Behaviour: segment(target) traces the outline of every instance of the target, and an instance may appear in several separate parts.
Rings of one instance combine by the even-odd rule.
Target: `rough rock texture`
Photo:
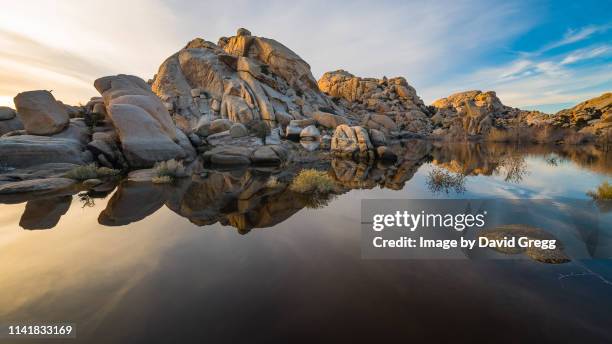
[[[357,126],[340,125],[335,129],[331,142],[331,150],[334,154],[348,157],[369,158],[373,158],[373,149],[374,147],[371,142],[367,131],[363,127]]]
[[[29,135],[21,135],[19,136],[13,136],[0,139],[0,164],[11,167],[27,167],[47,163],[59,163],[86,164],[83,154],[83,146],[77,141],[68,139]]]
[[[131,167],[149,167],[159,161],[190,158],[194,156],[195,152],[191,146],[188,139],[174,124],[164,104],[152,93],[148,84],[138,77],[127,75],[118,75],[97,79],[94,84],[97,90],[102,94],[107,113],[117,133],[124,156]]]
[[[19,93],[14,99],[15,106],[16,106],[18,115],[25,128],[26,132],[33,135],[48,135],[57,133],[63,130],[69,124],[69,117],[65,107],[62,104],[58,103],[50,92],[42,90]]]
[[[177,124],[183,128],[193,128],[201,116],[210,120],[226,118],[233,122],[246,123],[253,120],[266,120],[273,128],[279,123],[284,125],[292,119],[298,119],[311,116],[313,112],[323,107],[334,107],[329,99],[320,92],[307,64],[296,54],[275,40],[253,36],[245,29],[240,29],[237,35],[229,38],[221,38],[217,44],[197,38],[188,43],[183,49],[171,56],[161,65],[152,85],[152,89],[162,100],[171,111]]]
[[[601,96],[587,100],[569,109],[562,110],[553,115],[534,112],[528,113],[524,117],[524,121],[529,125],[535,125],[539,126],[546,125],[550,125],[554,127],[575,129],[585,133],[589,133],[597,135],[611,135],[612,125],[612,93],[604,93]]]
[[[318,82],[319,88],[328,95],[334,98],[341,107],[345,108],[350,118],[359,122],[366,127],[388,131],[403,130],[423,134],[427,134],[432,130],[427,115],[427,108],[416,92],[403,77],[375,79],[357,77],[344,70],[338,70],[325,73]]]
[[[435,128],[440,128],[444,130],[439,134],[448,134],[452,132],[460,134],[475,136],[478,135],[486,135],[492,127],[506,127],[509,121],[520,115],[520,110],[503,105],[499,99],[493,91],[483,92],[476,90],[457,93],[435,101],[432,105],[436,108],[436,113],[432,116],[431,120]]]

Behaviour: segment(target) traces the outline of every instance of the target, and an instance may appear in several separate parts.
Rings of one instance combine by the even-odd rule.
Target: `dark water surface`
[[[329,201],[292,193],[287,188],[299,166],[277,170],[209,171],[170,186],[123,182],[113,191],[30,200],[26,203],[0,205],[0,323],[76,322],[77,338],[66,342],[90,343],[219,342],[329,341],[474,342],[612,342],[612,266],[611,255],[612,228],[600,227],[595,247],[581,232],[564,239],[567,246],[590,245],[594,259],[575,259],[563,264],[546,264],[529,258],[506,260],[362,260],[360,248],[360,205],[362,199],[484,198],[589,199],[586,193],[612,177],[612,154],[589,148],[458,145],[450,146],[411,142],[400,148],[402,161],[394,166],[362,165],[341,160],[321,162],[316,167],[327,169],[342,190]],[[451,184],[432,183],[433,174],[456,177]],[[600,206],[602,220],[611,219],[609,209]]]

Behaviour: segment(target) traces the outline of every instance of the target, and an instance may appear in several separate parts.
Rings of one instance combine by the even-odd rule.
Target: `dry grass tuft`
[[[315,169],[304,169],[294,178],[290,186],[290,190],[300,193],[316,193],[323,194],[331,192],[334,188],[334,180],[325,172],[319,171]]]

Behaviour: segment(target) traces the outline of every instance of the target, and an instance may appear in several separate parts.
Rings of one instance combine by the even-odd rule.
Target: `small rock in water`
[[[304,140],[317,140],[320,136],[320,131],[314,125],[310,125],[302,130],[300,133],[300,138]]]

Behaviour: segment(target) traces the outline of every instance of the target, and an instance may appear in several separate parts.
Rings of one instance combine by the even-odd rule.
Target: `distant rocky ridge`
[[[15,97],[16,110],[0,107],[0,185],[33,178],[57,177],[64,170],[90,163],[125,171],[152,167],[156,162],[175,159],[190,163],[197,160],[209,166],[282,165],[317,151],[343,158],[365,161],[402,159],[391,147],[395,141],[407,139],[521,141],[560,143],[608,142],[612,128],[612,94],[608,93],[552,115],[505,106],[493,91],[465,91],[440,99],[427,106],[404,77],[362,78],[343,70],[325,73],[319,80],[315,80],[307,63],[287,47],[272,39],[255,36],[245,29],[239,29],[235,36],[220,38],[216,44],[197,37],[163,62],[154,78],[148,82],[137,77],[124,74],[99,78],[93,83],[102,97],[93,97],[86,105],[74,107],[63,104],[47,91],[22,92]],[[18,174],[2,172],[20,169]],[[48,163],[60,164],[49,168]]]

